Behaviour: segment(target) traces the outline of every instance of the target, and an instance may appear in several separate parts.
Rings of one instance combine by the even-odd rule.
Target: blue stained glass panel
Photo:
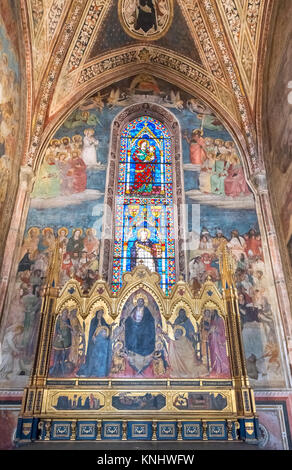
[[[140,117],[130,122],[124,130],[121,137],[118,188],[118,203],[116,209],[113,272],[113,290],[117,291],[122,285],[122,274],[133,269],[140,264],[145,265],[149,270],[158,272],[161,277],[161,287],[168,294],[175,281],[175,250],[173,220],[173,192],[171,146],[171,140],[169,132],[163,124],[151,117]]]

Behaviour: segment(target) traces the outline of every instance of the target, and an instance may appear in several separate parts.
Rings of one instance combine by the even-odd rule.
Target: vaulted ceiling
[[[256,127],[258,95],[260,86],[264,48],[273,4],[273,0],[173,0],[173,19],[167,31],[163,36],[151,41],[136,38],[126,32],[121,24],[119,12],[119,0],[21,0],[21,5],[26,61],[28,116],[26,148],[23,163],[35,167],[43,144],[63,118],[83,99],[120,79],[145,71],[168,81],[206,101],[225,122],[231,131],[236,134],[245,154],[249,173],[252,174],[263,169],[264,165],[257,147]]]

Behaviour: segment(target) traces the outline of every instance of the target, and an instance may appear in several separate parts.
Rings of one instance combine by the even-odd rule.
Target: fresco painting
[[[15,150],[17,142],[19,123],[20,95],[20,78],[18,52],[11,41],[5,27],[5,23],[0,15],[0,118],[0,182],[0,209],[5,201],[8,188],[8,183],[11,176],[11,171],[14,164],[13,159],[15,156]]]
[[[122,24],[128,34],[139,39],[143,38],[148,39],[156,39],[166,33],[172,19],[172,9],[173,7],[172,0],[163,0],[158,2],[151,0],[139,0],[136,2],[129,0],[119,0],[119,13]]]
[[[161,410],[166,404],[166,397],[159,393],[140,393],[124,392],[112,398],[112,406],[117,409],[122,410]]]
[[[234,257],[244,344],[249,376],[254,387],[277,386],[284,384],[283,371],[274,318],[275,308],[269,292],[273,287],[273,282],[266,268],[262,239],[255,207],[254,197],[246,182],[240,156],[231,136],[210,109],[198,99],[149,74],[141,74],[108,87],[88,98],[66,119],[53,136],[44,155],[33,190],[22,247],[19,256],[15,287],[10,296],[10,306],[5,328],[12,341],[1,340],[0,383],[23,385],[28,379],[36,346],[41,299],[40,294],[57,241],[61,259],[59,282],[62,286],[71,277],[79,281],[83,289],[89,290],[99,275],[99,263],[108,157],[110,151],[111,125],[116,115],[126,106],[150,100],[169,109],[180,122],[185,199],[190,215],[195,204],[199,207],[199,216],[195,223],[189,218],[185,248],[188,261],[190,287],[195,294],[209,275],[221,290],[219,272],[219,253],[227,245]],[[101,314],[92,315],[92,329],[88,323],[85,331],[79,317],[70,311],[59,313],[52,349],[51,376],[68,377],[229,377],[229,369],[220,312],[205,312],[203,321],[198,324],[192,320],[173,319],[172,324],[165,325],[154,299],[145,291],[143,320],[134,310],[138,308],[130,298],[116,326]],[[176,197],[171,188],[171,157],[168,153],[165,133],[165,148],[161,149],[161,139],[148,131],[155,122],[146,122],[147,131],[124,141],[130,159],[123,162],[123,152],[119,155],[121,171],[128,164],[128,181],[120,171],[117,197],[122,199],[114,223],[122,229],[123,244],[116,243],[113,258],[114,272],[113,289],[121,287],[121,272],[133,269],[141,261],[151,270],[161,274],[163,291],[175,282],[174,269],[175,254],[172,233],[172,207]],[[131,331],[139,331],[140,322],[147,324],[147,342],[137,349]],[[217,345],[211,335],[215,329],[221,339]],[[164,159],[165,173],[156,172]],[[144,129],[137,119],[132,129]],[[77,348],[73,331],[80,340]],[[150,198],[155,199],[155,204],[148,204]],[[171,267],[165,271],[162,262]]]

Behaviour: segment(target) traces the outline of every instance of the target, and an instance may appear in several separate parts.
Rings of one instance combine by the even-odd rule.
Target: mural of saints
[[[149,309],[145,304],[145,300],[143,296],[140,296],[137,300],[137,304],[133,309],[131,313],[125,321],[125,346],[128,353],[128,361],[133,370],[140,374],[147,368],[152,360],[152,355],[155,348],[155,321]]]
[[[140,28],[146,33],[152,28],[157,29],[157,23],[156,14],[158,13],[157,8],[159,3],[154,0],[138,0],[136,10],[136,21],[134,26],[135,30],[139,30]]]

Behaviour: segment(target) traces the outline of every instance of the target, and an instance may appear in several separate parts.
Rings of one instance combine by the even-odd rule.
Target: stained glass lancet
[[[162,123],[150,117],[143,116],[131,121],[122,132],[121,139],[118,184],[116,203],[114,255],[113,260],[113,290],[118,291],[122,284],[122,274],[140,264],[147,266],[149,270],[158,272],[161,277],[161,286],[167,295],[175,281],[175,250],[172,163],[171,146],[171,138],[168,130]]]

